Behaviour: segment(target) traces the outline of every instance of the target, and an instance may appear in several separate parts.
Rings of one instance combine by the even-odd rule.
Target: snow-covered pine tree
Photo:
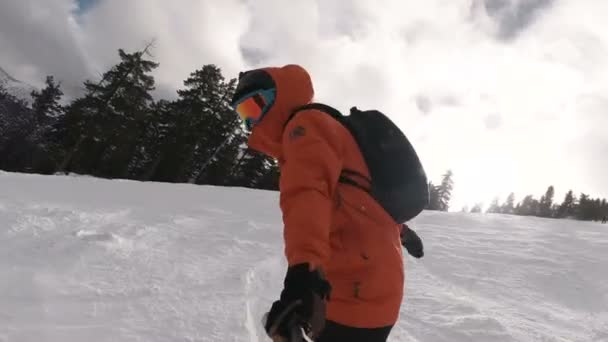
[[[452,192],[454,184],[452,178],[454,173],[449,169],[442,177],[442,183],[438,186],[439,208],[440,211],[449,211],[449,203],[451,199]]]
[[[119,48],[120,62],[104,74],[101,81],[96,83],[87,80],[84,84],[86,91],[84,96],[75,100],[65,113],[69,134],[66,140],[67,153],[60,167],[61,171],[72,171],[108,177],[124,177],[128,175],[128,166],[145,131],[144,121],[150,110],[153,100],[150,93],[154,88],[155,80],[150,74],[159,64],[144,58],[148,53],[148,47],[142,51],[127,53]]]
[[[50,174],[55,172],[63,155],[63,150],[61,145],[61,141],[65,135],[64,122],[65,109],[60,103],[64,92],[60,88],[60,84],[56,83],[53,76],[47,76],[45,82],[46,86],[40,91],[35,90],[31,93],[32,101],[32,108],[35,121],[35,128],[27,138],[32,147],[32,170],[37,173]]]
[[[31,153],[32,147],[27,138],[36,127],[36,123],[33,113],[25,101],[21,100],[10,94],[0,84],[0,169],[9,171],[26,172],[31,170]]]
[[[512,193],[510,193],[505,202],[502,206],[501,209],[501,213],[508,214],[513,214],[515,210],[515,195],[512,191]]]

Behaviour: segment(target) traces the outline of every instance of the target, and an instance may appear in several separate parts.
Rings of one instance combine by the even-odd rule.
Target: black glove
[[[409,254],[416,258],[421,258],[424,256],[423,245],[422,241],[415,231],[411,229],[404,223],[401,230],[401,241],[403,246],[405,247]]]
[[[305,329],[307,333],[311,333],[315,335],[321,331],[325,318],[325,313],[324,300],[329,299],[331,288],[330,284],[326,281],[318,270],[312,271],[309,270],[309,264],[300,264],[289,267],[284,282],[284,288],[281,293],[279,300],[274,302],[266,317],[265,325],[265,329],[267,333],[271,338],[275,335],[279,335],[288,339],[294,328],[301,327]]]

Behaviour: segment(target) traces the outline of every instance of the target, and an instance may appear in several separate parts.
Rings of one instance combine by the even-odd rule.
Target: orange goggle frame
[[[275,89],[269,89],[252,92],[244,96],[239,100],[235,102],[234,109],[240,117],[246,124],[247,128],[250,129],[261,120],[275,100]]]

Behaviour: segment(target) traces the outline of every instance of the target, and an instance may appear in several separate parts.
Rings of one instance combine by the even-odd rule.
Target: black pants
[[[391,326],[369,329],[348,327],[331,321],[327,321],[324,329],[320,336],[315,342],[385,342],[387,339],[393,327]]]

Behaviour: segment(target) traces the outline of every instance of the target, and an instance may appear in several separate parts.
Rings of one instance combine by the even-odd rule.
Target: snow
[[[234,188],[102,180],[90,177],[25,175],[0,172],[0,341],[90,341],[266,341],[260,322],[264,312],[279,294],[285,269],[283,258],[280,212],[277,193]],[[426,256],[420,260],[407,257],[406,293],[399,320],[389,341],[608,341],[608,226],[574,221],[456,213],[425,212],[411,223],[424,240]]]
[[[32,101],[31,96],[31,92],[37,88],[18,80],[9,75],[5,70],[0,67],[0,85],[7,90],[8,93],[12,95],[29,103]]]

